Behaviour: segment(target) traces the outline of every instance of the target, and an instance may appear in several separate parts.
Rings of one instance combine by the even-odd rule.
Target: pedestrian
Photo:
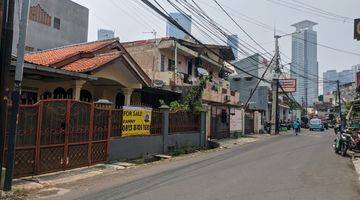
[[[297,134],[298,136],[298,134],[300,131],[300,123],[299,119],[296,119],[293,123],[293,128],[296,136]]]

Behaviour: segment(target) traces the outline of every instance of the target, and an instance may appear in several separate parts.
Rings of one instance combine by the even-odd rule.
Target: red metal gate
[[[56,171],[85,166],[106,161],[108,153],[108,143],[110,135],[111,125],[111,109],[95,108],[93,104],[71,100],[45,100],[33,105],[21,105],[19,113],[19,127],[16,136],[16,142],[15,165],[14,176],[18,177]],[[122,110],[117,110],[118,114],[113,118],[122,117]]]

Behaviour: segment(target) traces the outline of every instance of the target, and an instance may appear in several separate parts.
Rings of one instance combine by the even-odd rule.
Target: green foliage
[[[159,102],[161,106],[166,105],[165,101],[162,99],[160,99]]]
[[[318,100],[322,102],[324,100],[324,96],[323,95],[319,95],[318,98]]]
[[[202,95],[207,83],[212,78],[209,76],[204,76],[200,78],[199,84],[198,86],[194,86],[189,90],[184,99],[183,103],[176,101],[171,102],[169,106],[171,111],[173,112],[182,111],[187,111],[200,112],[204,110],[203,106],[202,105]],[[163,100],[159,100],[160,105],[165,105],[165,103]]]

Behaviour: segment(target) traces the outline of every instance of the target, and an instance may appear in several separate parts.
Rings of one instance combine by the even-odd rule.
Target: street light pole
[[[337,91],[338,101],[339,109],[340,125],[340,129],[341,131],[344,127],[343,126],[343,121],[341,107],[341,98],[340,85],[340,81],[338,80],[336,81],[337,85]]]
[[[27,29],[28,13],[29,8],[30,0],[22,0],[21,13],[21,17],[19,25],[19,40],[17,50],[17,60],[15,74],[14,87],[12,93],[12,101],[10,122],[8,142],[7,158],[5,179],[4,186],[4,191],[10,191],[12,187],[13,172],[14,166],[15,148],[18,117],[19,107],[20,101],[21,85],[23,78],[23,69],[25,50],[26,33]]]
[[[0,167],[2,171],[4,156],[4,149],[6,126],[6,114],[7,102],[9,87],[8,79],[9,77],[9,71],[11,59],[12,46],[13,36],[13,26],[14,12],[15,0],[2,0],[3,5],[2,9],[2,21],[1,40],[0,63],[0,105],[1,103],[0,110]],[[3,173],[0,173],[0,176],[2,179],[1,174]]]

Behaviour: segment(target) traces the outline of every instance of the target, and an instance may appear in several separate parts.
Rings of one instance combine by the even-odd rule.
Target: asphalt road
[[[279,136],[262,141],[221,151],[207,153],[170,162],[164,162],[124,171],[114,174],[94,178],[70,185],[61,185],[63,192],[60,196],[47,198],[63,200],[67,199],[106,200],[114,199],[149,200],[188,200],[192,199],[201,200],[209,199],[214,200],[232,199],[237,200],[330,200],[360,200],[360,186],[353,165],[349,158],[342,158],[334,153],[331,146],[333,135],[333,131],[321,133],[303,133],[298,136],[289,135]]]

